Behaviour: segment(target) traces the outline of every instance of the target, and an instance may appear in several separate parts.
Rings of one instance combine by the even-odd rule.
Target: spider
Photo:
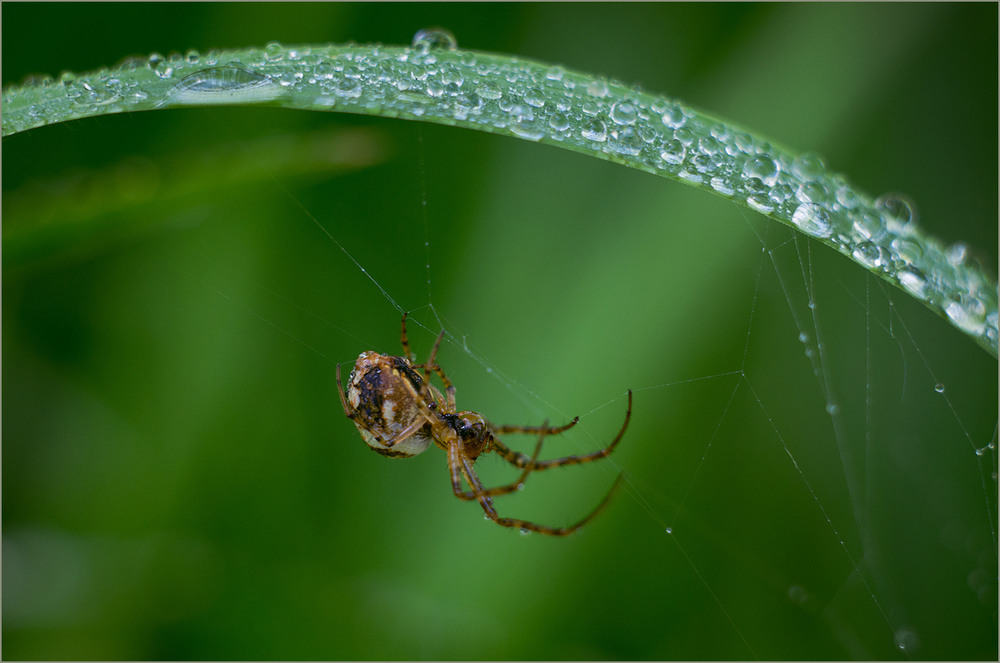
[[[555,536],[566,536],[592,520],[610,500],[622,479],[621,474],[601,502],[579,522],[566,527],[552,527],[514,518],[500,517],[492,498],[519,490],[530,473],[555,467],[589,462],[607,457],[621,440],[629,424],[632,408],[632,391],[628,390],[628,404],[625,419],[618,433],[606,448],[587,454],[539,461],[538,457],[545,437],[563,433],[578,424],[579,416],[563,426],[549,427],[547,421],[540,426],[494,425],[474,411],[457,411],[455,397],[456,389],[435,360],[445,330],[438,335],[428,359],[424,364],[416,364],[407,339],[405,312],[401,324],[401,342],[405,356],[389,356],[370,351],[361,353],[349,378],[345,394],[339,364],[336,373],[338,391],[346,416],[353,421],[365,442],[377,453],[392,458],[408,458],[425,451],[432,442],[446,452],[453,492],[459,499],[479,502],[488,519],[501,526]],[[473,468],[478,456],[493,451],[523,472],[513,483],[491,488],[485,487]],[[508,433],[536,434],[539,438],[531,456],[510,449],[496,437]],[[444,385],[444,394],[429,382],[432,370]],[[471,490],[464,490],[463,478]]]

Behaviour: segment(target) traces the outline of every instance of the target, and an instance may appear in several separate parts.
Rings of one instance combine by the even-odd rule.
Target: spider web
[[[501,514],[549,521],[581,514],[600,498],[600,482],[624,471],[627,485],[616,505],[578,536],[599,549],[608,535],[642,540],[643,579],[667,593],[660,598],[640,592],[647,610],[661,610],[665,632],[672,632],[669,605],[678,589],[717,641],[664,639],[643,649],[581,649],[613,658],[859,658],[990,657],[995,638],[978,639],[996,622],[996,419],[963,413],[969,390],[996,388],[992,381],[945,358],[912,327],[938,324],[904,296],[803,237],[748,212],[739,212],[741,267],[728,283],[752,284],[731,298],[729,323],[738,329],[722,350],[702,349],[708,359],[693,369],[663,355],[627,360],[628,335],[597,336],[576,405],[568,405],[546,374],[573,360],[546,341],[603,316],[603,293],[576,319],[544,316],[553,333],[541,331],[531,310],[479,315],[492,309],[485,287],[476,269],[538,269],[537,263],[489,259],[486,254],[512,257],[532,239],[505,242],[489,229],[469,242],[493,248],[458,266],[432,270],[435,255],[451,250],[452,238],[436,229],[433,210],[436,193],[427,190],[447,177],[426,164],[421,145],[419,214],[406,239],[415,257],[401,275],[407,286],[365,267],[378,261],[344,245],[316,216],[306,213],[385,302],[389,319],[408,309],[423,330],[423,353],[439,328],[447,331],[439,360],[459,387],[459,406],[487,414],[506,404],[504,424],[582,418],[578,432],[547,443],[548,454],[585,453],[605,444],[623,407],[623,386],[636,392],[635,422],[622,447],[601,469],[587,467],[583,484],[562,470],[556,491],[542,487],[549,477],[533,476],[523,495],[497,500]],[[488,331],[505,330],[512,319],[520,357],[534,366],[512,363]],[[609,290],[628,290],[630,274],[602,271],[596,279]],[[509,480],[502,463],[486,457],[477,466],[498,483]],[[942,621],[936,607],[946,603],[963,611],[960,619]],[[463,275],[464,289],[431,277],[440,272]],[[488,524],[465,536],[510,536]],[[557,279],[534,286],[555,292],[571,281]],[[562,502],[559,510],[532,507],[532,494],[545,505]],[[966,639],[967,649],[953,646],[956,628]],[[395,325],[390,324],[388,353],[395,350]],[[946,562],[949,570],[929,576],[930,568]],[[524,209],[505,207],[503,214],[528,214]],[[634,315],[650,315],[656,301]],[[969,362],[983,360],[972,347]],[[351,325],[360,336],[372,331]],[[408,299],[390,294],[407,289]]]
[[[222,239],[187,254],[164,253],[177,294],[150,282],[136,290],[179,318],[151,336],[162,353],[174,338],[216,339],[189,361],[176,385],[187,416],[119,416],[85,403],[66,417],[66,439],[120,437],[99,459],[135,457],[161,499],[134,517],[137,534],[76,536],[73,526],[5,530],[5,635],[50,628],[62,636],[122,620],[92,597],[129,596],[116,577],[163,600],[163,613],[136,620],[136,628],[187,634],[192,657],[673,659],[996,658],[996,375],[981,351],[918,305],[840,257],[777,224],[702,194],[537,146],[510,144],[498,153],[482,194],[453,191],[450,150],[483,151],[489,136],[471,136],[466,147],[429,126],[404,135],[415,150],[394,173],[377,172],[310,185],[271,178],[268,201],[224,193],[214,201]],[[603,447],[620,427],[628,387],[636,393],[632,423],[619,448],[605,461],[532,475],[521,493],[496,499],[499,514],[557,526],[574,522],[596,505],[620,471],[626,481],[606,512],[568,539],[520,535],[482,520],[478,507],[453,498],[444,462],[436,449],[404,463],[371,455],[340,412],[332,375],[363,350],[398,352],[400,313],[411,312],[410,343],[422,359],[441,328],[447,330],[439,361],[458,388],[458,404],[507,425],[582,420],[570,433],[546,441],[543,457],[585,453]],[[51,451],[39,474],[60,510],[73,503],[74,455]],[[216,622],[248,606],[267,620],[274,642]],[[92,512],[115,512],[132,470],[96,475],[114,490]],[[202,363],[224,365],[219,395],[186,379]],[[490,455],[476,464],[487,484],[507,483],[517,471]],[[122,657],[185,656],[165,645],[125,650]],[[268,222],[244,228],[242,218],[263,204]],[[123,273],[141,275],[148,252],[138,251]],[[135,396],[139,413],[171,392],[161,385],[154,398]],[[395,187],[390,196],[372,198],[364,180]],[[182,470],[207,456],[205,476],[188,477]],[[530,453],[535,440],[511,436],[508,446]],[[190,263],[204,265],[188,283],[177,266]],[[32,468],[13,448],[8,467]],[[205,648],[204,632],[231,644]],[[144,534],[175,518],[177,530]],[[200,410],[213,436],[191,422]],[[143,580],[165,565],[167,580]],[[127,324],[122,344],[143,331]],[[255,274],[251,287],[232,275]]]

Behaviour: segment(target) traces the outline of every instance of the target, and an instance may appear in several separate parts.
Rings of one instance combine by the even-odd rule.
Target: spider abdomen
[[[405,381],[418,391],[423,380],[406,359],[368,351],[359,355],[347,385],[347,399],[354,410],[354,422],[363,439],[374,451],[388,457],[402,458],[415,456],[428,448],[432,441],[430,424],[417,405]],[[390,445],[385,441],[399,439],[402,433],[413,426],[419,426],[420,419],[426,422],[410,435],[396,444]]]

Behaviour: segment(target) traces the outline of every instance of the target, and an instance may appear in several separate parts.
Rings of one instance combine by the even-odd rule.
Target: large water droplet
[[[880,211],[883,216],[893,220],[900,224],[905,225],[914,220],[915,216],[915,207],[906,197],[901,194],[895,193],[889,193],[883,195],[876,199],[875,204],[876,209]]]
[[[902,287],[916,297],[920,299],[924,299],[926,294],[927,282],[920,272],[915,268],[901,270],[897,273],[897,277]]]
[[[986,310],[981,300],[969,297],[962,297],[960,301],[951,301],[945,308],[945,312],[950,320],[959,328],[973,335],[981,335],[985,329],[986,323]]]
[[[596,142],[604,142],[607,138],[607,128],[604,122],[598,119],[594,119],[586,124],[580,133],[583,137]]]
[[[812,236],[825,238],[830,236],[832,231],[829,215],[824,208],[814,203],[803,203],[796,208],[792,218],[793,223],[803,232]]]
[[[896,237],[891,241],[890,246],[895,253],[898,259],[908,264],[913,264],[920,260],[924,254],[922,246],[917,242],[909,239]]]
[[[625,126],[634,124],[638,117],[638,110],[634,104],[626,101],[618,101],[613,104],[610,111],[611,120],[616,124]]]
[[[862,211],[852,214],[852,226],[855,232],[864,240],[879,240],[885,232],[885,224],[881,217],[871,213]]]
[[[679,129],[684,125],[687,119],[683,111],[682,107],[676,104],[671,104],[662,112],[662,122],[667,126],[673,129]]]
[[[679,164],[684,160],[686,153],[686,148],[682,142],[676,139],[671,139],[666,142],[661,150],[661,158],[665,161],[671,164]]]
[[[549,118],[549,126],[554,130],[558,132],[566,131],[570,125],[570,120],[566,114],[558,112],[553,114]]]
[[[419,30],[414,36],[412,42],[412,47],[419,55],[426,55],[433,49],[454,50],[457,48],[457,41],[452,33],[444,28],[436,27]]]
[[[515,120],[510,126],[511,131],[516,135],[527,140],[538,140],[545,136],[546,131],[542,123],[535,120],[531,107],[524,104],[517,104],[511,109],[510,113],[514,116]]]
[[[147,61],[147,66],[159,76],[160,78],[167,79],[171,77],[173,73],[173,69],[162,55],[154,52],[149,57]],[[65,73],[61,79],[65,83]]]
[[[776,162],[769,156],[765,154],[758,154],[747,159],[744,165],[743,171],[746,176],[757,179],[769,186],[773,184],[776,180],[778,172],[778,168]]]
[[[280,42],[273,41],[266,44],[264,51],[264,57],[269,61],[273,62],[280,61],[284,55],[284,49]]]
[[[232,65],[212,67],[195,72],[185,77],[177,84],[177,88],[192,92],[212,92],[231,91],[269,83],[270,79],[266,76]]]
[[[823,184],[817,181],[808,181],[801,184],[796,191],[796,197],[801,202],[817,203],[821,205],[828,202],[830,197],[829,192]]]
[[[643,143],[633,128],[627,127],[618,131],[613,140],[608,141],[608,149],[617,153],[632,156],[638,155],[642,149]]]

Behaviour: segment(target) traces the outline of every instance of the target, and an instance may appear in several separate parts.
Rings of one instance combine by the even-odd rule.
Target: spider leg
[[[552,428],[548,427],[547,422],[541,426],[536,427],[530,426],[490,426],[494,434],[515,433],[537,433],[543,438],[549,435],[555,435],[564,432],[577,424],[579,417],[577,417],[564,426]],[[533,464],[536,459],[521,452],[512,450],[494,436],[493,449],[508,462],[519,468],[523,468]]]
[[[455,400],[456,389],[451,381],[445,374],[442,368],[439,365],[435,364],[429,368],[438,375],[445,387],[447,396],[447,404],[449,409],[453,411],[456,409],[456,398]],[[414,369],[421,369],[425,375],[425,379],[430,376],[426,364],[418,364],[413,366]]]
[[[404,312],[402,317],[401,326],[401,343],[404,351],[404,355],[412,364],[413,356],[408,341],[406,326],[406,320],[408,316],[408,312]]]
[[[495,496],[502,495],[517,491],[521,489],[527,476],[534,470],[534,462],[540,453],[545,435],[540,435],[533,454],[528,460],[521,475],[512,483],[492,488],[485,488],[481,491],[462,491],[460,486],[458,491],[455,492],[456,496],[464,500],[470,501],[479,499],[482,496]],[[469,469],[471,472],[472,464],[470,461]],[[469,481],[470,486],[474,485]]]
[[[412,364],[414,369],[421,369],[425,379],[425,382],[429,380],[431,370],[433,370],[441,379],[446,389],[449,407],[453,410],[455,409],[455,388],[439,366],[434,361],[445,332],[444,328],[439,334],[436,340],[429,358],[427,362],[423,364],[413,364],[414,358],[412,351],[409,344],[406,326],[406,320],[408,316],[408,312],[404,312],[401,322],[401,342],[404,352],[405,358]]]
[[[621,428],[611,443],[603,449],[583,455],[574,455],[542,461],[533,462],[533,470],[542,470],[566,465],[579,464],[601,459],[610,455],[625,434],[631,418],[633,397],[630,389],[628,395],[628,405],[625,419]],[[513,451],[495,439],[493,448],[509,462],[518,467],[524,467],[524,463],[528,462],[529,458],[522,453]],[[570,425],[562,427],[563,431]],[[534,430],[528,427],[529,432]],[[516,427],[505,427],[509,429]]]
[[[336,367],[336,381],[341,402],[345,412],[348,418],[354,419],[354,408],[351,407],[346,397],[341,378],[341,365],[338,363]]]
[[[506,425],[501,426],[490,424],[491,430],[496,434],[525,433],[540,433],[546,435],[553,435],[562,433],[576,425],[580,417],[576,417],[568,423],[560,427],[549,428],[547,423],[540,426],[528,426]]]
[[[609,502],[620,485],[624,475],[620,474],[611,488],[596,508],[575,524],[565,527],[552,527],[514,518],[500,517],[481,482],[473,469],[471,461],[462,457],[457,445],[452,445],[449,449],[449,465],[451,466],[452,482],[457,496],[460,491],[460,482],[463,475],[473,488],[473,492],[478,494],[478,500],[487,518],[504,527],[515,528],[524,531],[532,531],[551,536],[565,536],[572,533],[592,520]]]

